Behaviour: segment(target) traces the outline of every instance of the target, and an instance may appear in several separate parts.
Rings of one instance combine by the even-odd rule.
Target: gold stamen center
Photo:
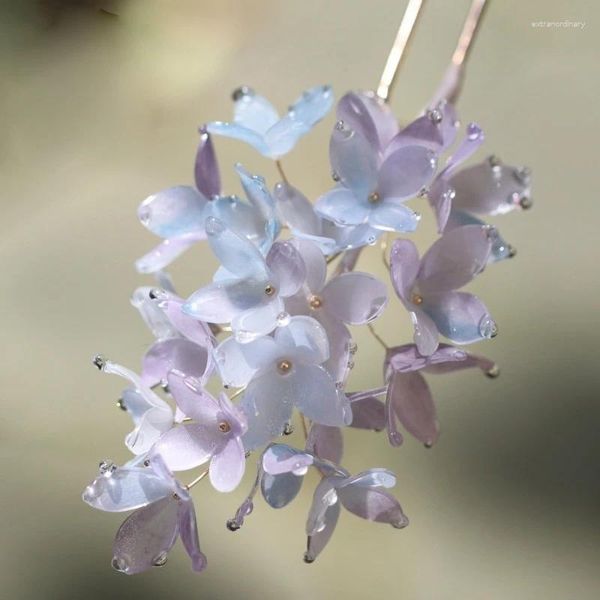
[[[380,196],[378,192],[372,192],[368,197],[368,201],[373,204],[377,203],[380,199]]]
[[[423,297],[418,294],[414,293],[411,298],[412,303],[418,305],[422,304],[423,302]]]
[[[309,304],[311,308],[312,309],[316,309],[314,310],[321,308],[322,304],[322,300],[319,296],[313,295],[309,298]]]
[[[231,425],[226,421],[220,421],[218,425],[218,429],[223,433],[228,433],[231,429]]]
[[[279,362],[277,366],[278,371],[282,374],[288,374],[292,367],[292,363],[288,360],[284,359]]]
[[[272,296],[275,292],[275,287],[271,284],[267,284],[264,291],[267,296]]]

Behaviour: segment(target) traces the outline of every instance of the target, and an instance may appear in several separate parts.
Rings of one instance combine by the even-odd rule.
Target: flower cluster
[[[349,92],[339,100],[329,148],[334,185],[312,203],[284,175],[279,160],[334,106],[331,88],[323,86],[306,91],[281,118],[267,100],[245,87],[234,92],[234,120],[203,125],[194,167],[195,185],[170,187],[143,200],[137,213],[142,224],[163,241],[135,264],[140,272],[156,275],[159,286],[137,288],[131,300],[156,339],[143,357],[139,375],[98,355],[93,361],[100,370],[123,377],[129,382],[118,403],[134,422],[124,444],[134,456],[122,466],[102,460],[98,477],[84,490],[83,500],[95,508],[110,512],[133,511],[118,530],[113,549],[113,568],[130,575],[165,563],[169,551],[180,536],[197,572],[208,564],[199,544],[191,488],[206,476],[217,491],[230,492],[241,483],[248,460],[258,457],[255,485],[226,527],[236,531],[253,510],[253,499],[259,489],[269,507],[282,508],[295,498],[311,466],[320,476],[308,515],[306,561],[313,562],[332,536],[342,507],[361,518],[403,528],[409,523],[398,501],[388,491],[397,482],[393,472],[375,467],[352,476],[342,465],[344,427],[386,432],[391,445],[398,446],[404,441],[399,426],[429,448],[440,435],[435,405],[424,374],[442,374],[473,367],[494,378],[499,371],[492,361],[456,347],[495,337],[498,329],[483,301],[461,289],[490,264],[515,255],[496,228],[480,219],[529,206],[529,171],[504,165],[496,157],[462,168],[484,140],[482,129],[472,122],[462,132],[454,107],[445,100],[402,128],[388,107],[372,93]],[[386,261],[390,283],[399,300],[390,310],[408,310],[414,327],[412,343],[389,348],[371,326],[389,303],[388,282],[355,269],[362,250],[381,242],[385,251],[390,234],[396,235]],[[277,161],[283,180],[270,188],[264,179],[235,164],[245,198],[224,193],[212,138],[218,134],[251,144],[261,154]],[[178,295],[165,268],[194,243],[205,241],[221,264],[211,281],[184,299]],[[382,386],[349,392],[348,381],[357,351],[349,326],[367,326],[385,348]],[[421,217],[406,202],[424,203],[427,198],[441,235],[422,256],[405,234],[415,231]],[[300,419],[306,439],[303,450],[280,443],[279,436],[291,433],[293,419]],[[204,467],[190,484],[181,484],[172,473]]]

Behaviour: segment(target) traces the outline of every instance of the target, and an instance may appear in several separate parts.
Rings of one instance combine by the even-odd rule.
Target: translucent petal
[[[287,224],[293,230],[297,230],[305,233],[316,234],[320,233],[320,220],[315,212],[312,204],[299,190],[285,182],[275,184],[274,193],[277,207],[281,220]]]
[[[423,304],[423,309],[434,322],[441,335],[446,337],[455,343],[466,344],[494,337],[497,333],[497,328],[486,307],[477,297],[469,293],[450,291],[429,296]]]
[[[195,510],[192,500],[180,503],[178,516],[179,524],[179,531],[182,542],[192,562],[192,567],[194,571],[199,572],[205,569],[207,565],[207,560],[205,555],[201,552],[199,544]]]
[[[455,196],[455,191],[450,185],[446,179],[442,177],[437,177],[433,183],[428,194],[428,199],[430,204],[434,211],[438,228],[438,233],[442,233],[446,228],[452,205],[453,200]]]
[[[249,280],[229,280],[210,284],[200,289],[190,296],[182,308],[185,313],[199,320],[214,323],[229,323],[237,316],[246,311],[258,306],[265,301],[265,289],[266,285],[265,281]]]
[[[201,232],[204,228],[204,211],[207,199],[194,188],[190,186],[176,186],[161,191],[146,198],[138,208],[138,217],[141,223],[151,231],[160,237],[167,238],[177,237],[187,234]]]
[[[335,464],[340,464],[343,454],[343,437],[340,428],[321,425],[313,422],[306,443],[306,449],[322,459],[330,461]]]
[[[475,275],[482,271],[487,263],[491,249],[493,236],[493,230],[486,226],[468,225],[448,231],[432,245],[422,258],[417,283],[420,291],[423,295],[460,288],[473,279]]]
[[[270,102],[264,97],[253,92],[246,94],[240,94],[234,104],[234,122],[263,136],[269,128],[279,120],[279,116],[276,110]]]
[[[315,211],[323,217],[327,219],[331,220],[340,225],[358,225],[364,223],[367,219],[369,215],[371,207],[367,200],[359,201],[352,191],[346,188],[337,186],[316,200]]]
[[[272,242],[279,232],[279,225],[276,220],[275,202],[271,194],[264,178],[258,175],[254,175],[249,172],[238,162],[235,167],[243,187],[248,200],[256,213],[261,216],[272,236],[270,240]]]
[[[467,127],[466,135],[464,139],[452,155],[448,160],[443,172],[442,176],[446,177],[455,171],[457,167],[473,155],[484,141],[485,137],[483,130],[475,123],[469,123]]]
[[[142,415],[133,431],[128,434],[125,439],[125,443],[129,450],[135,454],[143,454],[149,451],[150,449],[159,438],[173,426],[173,414],[170,408],[163,408],[153,407],[148,410]]]
[[[530,197],[530,175],[526,169],[521,169],[501,164],[496,161],[487,161],[462,169],[452,176],[449,183],[455,189],[456,195],[452,205],[456,208],[479,215],[489,215],[504,214],[520,207],[524,197]]]
[[[209,475],[211,483],[215,489],[221,492],[229,492],[235,489],[239,484],[244,474],[246,461],[244,448],[239,438],[231,438],[218,453],[213,456],[210,464]]]
[[[430,116],[426,114],[414,120],[401,130],[394,138],[386,150],[386,154],[391,154],[400,147],[411,146],[424,146],[437,153],[442,151],[443,145],[443,137],[440,124],[437,124]]]
[[[308,240],[295,239],[291,241],[298,250],[305,265],[306,275],[306,284],[309,290],[315,294],[319,293],[323,287],[325,283],[327,275],[327,266],[326,261],[319,247],[314,243]]]
[[[267,256],[266,261],[269,268],[276,278],[279,286],[278,292],[280,296],[287,297],[295,295],[303,284],[306,278],[306,266],[300,254],[293,244],[288,241],[284,242],[280,241],[273,244]]]
[[[268,273],[264,259],[255,245],[247,239],[228,229],[225,223],[213,217],[208,217],[205,224],[208,241],[214,253],[228,271],[240,278],[250,278],[266,280]]]
[[[145,571],[158,564],[162,564],[177,538],[179,527],[178,523],[179,501],[170,496],[138,510],[131,514],[123,523],[117,532],[113,546],[113,566],[119,571],[129,575]]]
[[[327,335],[321,324],[312,317],[304,316],[296,316],[291,318],[287,326],[279,327],[275,333],[275,341],[282,355],[292,359],[298,357],[302,362],[311,363],[317,365],[326,361],[329,357],[329,345]]]
[[[338,504],[338,498],[336,489],[334,484],[337,478],[329,477],[323,479],[316,487],[313,497],[313,501],[308,514],[306,529],[308,536],[311,536],[326,529],[329,521],[328,509],[332,506]]]
[[[257,367],[251,366],[246,360],[243,350],[244,346],[240,344],[232,337],[226,339],[216,348],[214,353],[220,375],[224,385],[230,387],[242,387],[248,384],[257,370]],[[272,339],[270,344],[274,346]],[[254,345],[251,342],[250,346]]]
[[[241,343],[247,343],[254,340],[258,337],[263,336],[268,334],[276,328],[281,318],[285,315],[283,300],[277,296],[274,300],[243,312],[232,319],[231,324],[236,340]]]
[[[154,336],[158,339],[163,339],[177,336],[177,331],[163,311],[150,297],[151,287],[140,287],[135,290],[131,299],[131,304],[139,311],[140,315]]]
[[[306,472],[307,468],[313,464],[314,460],[312,455],[306,452],[291,447],[285,444],[272,444],[264,453],[262,459],[262,466],[265,473],[272,475],[279,475],[285,473],[289,473]]]
[[[403,199],[412,197],[418,194],[420,190],[428,185],[434,176],[437,165],[436,154],[424,146],[406,146],[397,149],[386,158],[379,171],[377,190],[382,198],[392,198]]]
[[[392,282],[396,293],[405,305],[411,302],[411,295],[419,269],[420,264],[418,252],[414,243],[410,240],[396,239],[392,245],[390,253],[390,270]]]
[[[200,140],[195,159],[194,172],[195,181],[197,189],[208,199],[221,193],[221,184],[219,168],[210,134],[209,134],[204,127],[200,129]]]
[[[397,481],[394,473],[386,469],[380,468],[373,468],[348,478],[336,488],[339,490],[347,486],[374,487],[380,487],[391,488],[395,486]]]
[[[216,217],[230,229],[240,236],[249,240],[258,246],[265,239],[265,221],[261,214],[252,206],[235,196],[220,196],[212,200],[207,209],[206,215]]]
[[[407,431],[413,435],[419,441],[427,446],[431,446],[436,442],[439,435],[439,428],[434,401],[426,381],[419,372],[408,372],[406,373],[395,373],[390,380],[388,394],[388,399],[399,420]]]
[[[268,443],[282,434],[285,424],[291,417],[294,398],[282,377],[274,371],[270,371],[250,382],[239,405],[246,417],[248,424],[248,430],[242,440],[247,451],[253,450]]]
[[[374,206],[369,216],[368,223],[374,228],[384,231],[409,232],[415,231],[420,219],[420,215],[404,205],[401,200],[390,198]]]
[[[85,490],[82,497],[85,502],[96,509],[112,512],[117,512],[133,510],[147,505],[172,494],[173,490],[171,482],[158,477],[150,468],[118,468],[113,471],[108,471],[95,479]]]
[[[205,239],[204,230],[203,232],[184,235],[183,236],[166,239],[156,246],[148,253],[136,260],[135,264],[136,268],[139,273],[155,273],[166,267],[193,245],[200,240]]]
[[[265,140],[269,149],[270,157],[274,158],[284,155],[292,149],[300,137],[305,134],[319,121],[323,118],[333,105],[334,99],[330,86],[318,86],[305,91],[290,107],[286,116],[272,126],[265,134]]]
[[[332,238],[335,242],[334,250],[337,251],[360,248],[367,245],[374,245],[382,233],[381,231],[373,228],[367,223],[356,226],[338,226],[324,219],[322,226],[323,234]],[[331,254],[332,252],[323,247],[323,251]]]
[[[216,121],[207,124],[206,128],[209,133],[235,139],[247,143],[255,148],[259,152],[265,156],[269,157],[269,147],[265,142],[263,136],[250,129],[234,123]]]
[[[177,471],[192,469],[208,461],[214,453],[219,451],[227,440],[221,432],[212,424],[208,425],[194,423],[178,425],[164,434],[154,446],[152,453],[160,455],[170,470]]]
[[[333,278],[327,283],[322,292],[323,304],[329,314],[348,324],[357,325],[362,325],[378,317],[386,306],[387,300],[387,288],[385,284],[369,274],[356,272],[349,272]]]
[[[374,397],[369,397],[351,403],[353,417],[351,425],[353,428],[367,429],[378,431],[384,430],[386,425],[385,408],[383,402]]]
[[[321,366],[298,364],[293,367],[293,372],[281,378],[288,381],[287,392],[293,399],[297,407],[305,416],[318,423],[335,427],[348,425],[351,419],[351,409],[345,395],[339,394],[332,378]]]
[[[488,259],[488,263],[492,263],[509,258],[513,257],[515,253],[515,249],[502,237],[497,228],[494,228],[494,233],[492,236],[492,248]],[[448,230],[467,225],[475,225],[486,226],[485,222],[470,214],[459,210],[453,210],[449,216],[446,228]]]
[[[462,352],[464,359],[444,362],[437,362],[426,366],[424,371],[433,374],[444,374],[471,368],[478,368],[490,377],[495,377],[499,372],[497,365],[491,360],[485,357],[464,352]],[[451,346],[444,344],[440,344],[440,348],[443,347],[453,353],[461,352]]]
[[[396,499],[389,493],[381,489],[367,488],[359,486],[347,486],[338,490],[340,501],[347,510],[360,517],[367,520],[391,524],[393,526],[397,528],[405,527],[408,523],[408,519],[404,514],[400,505]]]
[[[142,362],[142,380],[152,386],[165,380],[169,371],[176,370],[189,376],[202,380],[206,376],[210,363],[208,349],[183,338],[173,338],[155,342],[146,353]]]
[[[340,503],[335,503],[327,508],[323,517],[324,527],[323,529],[308,536],[307,543],[307,550],[305,554],[305,560],[309,562],[313,562],[327,545],[336,527],[340,512]]]
[[[186,377],[185,373],[170,372],[167,379],[170,394],[172,395],[177,405],[186,416],[204,425],[211,426],[216,430],[219,413],[219,405],[216,399],[203,389],[199,381],[191,377]]]
[[[325,362],[322,365],[331,376],[336,383],[344,383],[349,376],[352,359],[352,353],[353,343],[351,334],[347,327],[336,318],[329,315],[325,310],[321,310],[316,316],[325,329],[329,343],[329,359]]]
[[[266,502],[273,508],[282,508],[289,504],[297,495],[301,489],[303,478],[292,473],[285,473],[277,475],[272,475],[264,473],[261,480],[261,492]]]
[[[184,300],[171,294],[159,292],[159,299],[157,304],[168,318],[171,324],[175,327],[176,331],[191,341],[206,348],[212,348],[214,341],[214,337],[207,324],[202,322],[197,319],[190,316],[183,311]],[[157,293],[155,289],[153,293]]]
[[[329,154],[332,169],[343,186],[351,190],[357,198],[366,198],[375,188],[377,181],[378,155],[377,148],[365,137],[346,126],[343,122],[338,122],[334,128],[330,139]]]
[[[427,356],[435,352],[438,346],[439,334],[436,322],[432,319],[430,315],[423,310],[414,308],[410,315],[413,322],[414,332],[413,339],[420,353]]]
[[[414,344],[407,344],[388,349],[384,363],[384,372],[389,375],[390,371],[403,372],[403,373],[423,369],[432,365],[441,364],[451,362],[461,362],[465,361],[468,355],[464,351],[447,344],[440,344],[435,352],[426,356],[422,355]]]

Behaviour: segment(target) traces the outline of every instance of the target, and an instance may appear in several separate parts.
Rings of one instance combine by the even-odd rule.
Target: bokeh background
[[[485,149],[510,163],[530,165],[534,175],[534,210],[496,220],[506,238],[519,249],[517,258],[491,267],[470,287],[485,300],[499,324],[500,336],[475,348],[499,362],[503,375],[493,382],[474,372],[431,378],[444,433],[429,452],[409,437],[400,449],[390,449],[384,435],[349,431],[345,464],[352,470],[382,465],[398,472],[397,494],[412,522],[403,532],[343,514],[333,540],[314,565],[303,564],[304,522],[315,480],[309,479],[296,502],[279,512],[260,502],[242,530],[230,534],[224,526],[251,484],[252,472],[236,492],[225,497],[202,485],[194,490],[202,544],[210,559],[207,573],[194,575],[180,546],[175,548],[166,567],[131,579],[110,570],[111,544],[121,516],[93,512],[79,497],[101,458],[128,459],[122,440],[130,421],[114,407],[123,382],[100,374],[89,363],[98,351],[135,369],[151,337],[128,300],[135,286],[152,281],[134,273],[133,262],[157,241],[136,222],[136,206],[147,195],[169,185],[190,183],[199,123],[230,116],[229,92],[242,83],[251,84],[283,109],[305,88],[328,81],[338,91],[375,87],[405,5],[405,0],[95,0],[0,1],[0,174],[2,213],[0,228],[3,417],[0,424],[2,597],[13,599],[179,598],[238,599],[404,598],[418,600],[592,599],[600,597],[599,373],[597,353],[599,328],[597,141],[600,135],[597,109],[600,4],[592,1],[492,1],[473,53],[459,109],[462,119],[480,122],[488,134]],[[401,121],[416,116],[435,88],[451,54],[469,1],[428,1],[391,103]],[[332,114],[283,161],[289,177],[313,199],[330,185],[327,146]],[[227,190],[240,191],[231,166],[238,160],[275,183],[274,166],[235,141],[216,141]],[[172,270],[179,290],[185,296],[208,279],[216,263],[204,248],[193,249]],[[357,331],[358,352],[352,388],[379,385],[382,351],[364,331]],[[409,323],[396,300],[376,327],[391,345],[410,339]],[[422,226],[413,239],[424,250],[435,237],[431,215],[425,208]],[[585,21],[585,29],[533,29],[531,21]],[[365,251],[360,267],[384,275],[377,250]]]

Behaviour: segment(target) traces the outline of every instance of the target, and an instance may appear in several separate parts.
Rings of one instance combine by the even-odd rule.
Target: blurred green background
[[[244,528],[233,535],[223,526],[249,488],[253,472],[232,495],[219,495],[204,484],[194,490],[202,545],[209,557],[209,570],[194,575],[179,545],[164,568],[130,579],[110,570],[111,544],[121,516],[93,512],[79,497],[101,458],[128,459],[122,440],[131,424],[114,406],[123,382],[99,374],[89,363],[96,351],[135,369],[151,337],[127,299],[135,287],[152,281],[136,274],[132,262],[157,242],[136,220],[136,206],[146,195],[170,185],[191,183],[198,124],[231,115],[230,91],[242,83],[250,84],[284,109],[305,87],[330,82],[339,96],[349,88],[374,88],[405,6],[405,0],[167,0],[59,1],[0,1],[0,171],[2,218],[0,226],[3,416],[0,426],[1,485],[2,597],[22,599],[170,598],[239,599],[404,598],[411,599],[591,599],[600,597],[599,461],[600,457],[597,348],[599,321],[597,161],[598,117],[599,3],[590,1],[492,1],[473,53],[459,109],[464,121],[477,120],[488,134],[484,152],[533,169],[535,210],[498,219],[503,235],[519,249],[518,257],[488,269],[470,288],[484,299],[499,324],[500,336],[475,348],[499,362],[503,375],[493,382],[474,372],[430,379],[437,401],[443,436],[429,452],[409,437],[400,449],[389,448],[385,435],[351,431],[346,438],[346,464],[352,471],[382,465],[398,472],[397,494],[412,524],[402,532],[343,514],[331,544],[313,566],[303,564],[304,522],[315,478],[289,508],[275,512],[260,501]],[[403,122],[417,114],[432,93],[450,57],[469,2],[428,1],[391,104]],[[283,161],[289,177],[313,199],[330,185],[327,146],[332,114]],[[274,166],[237,142],[216,141],[227,190],[240,191],[231,166],[236,160],[275,183]],[[210,278],[215,264],[204,248],[196,248],[177,263],[172,273],[183,296]],[[382,351],[363,331],[357,331],[358,352],[352,388],[378,386]],[[394,300],[376,327],[391,345],[410,339],[409,321]],[[532,20],[586,21],[585,29],[533,29]],[[415,241],[423,251],[436,235],[427,209]],[[359,267],[384,275],[377,250],[366,250]]]

